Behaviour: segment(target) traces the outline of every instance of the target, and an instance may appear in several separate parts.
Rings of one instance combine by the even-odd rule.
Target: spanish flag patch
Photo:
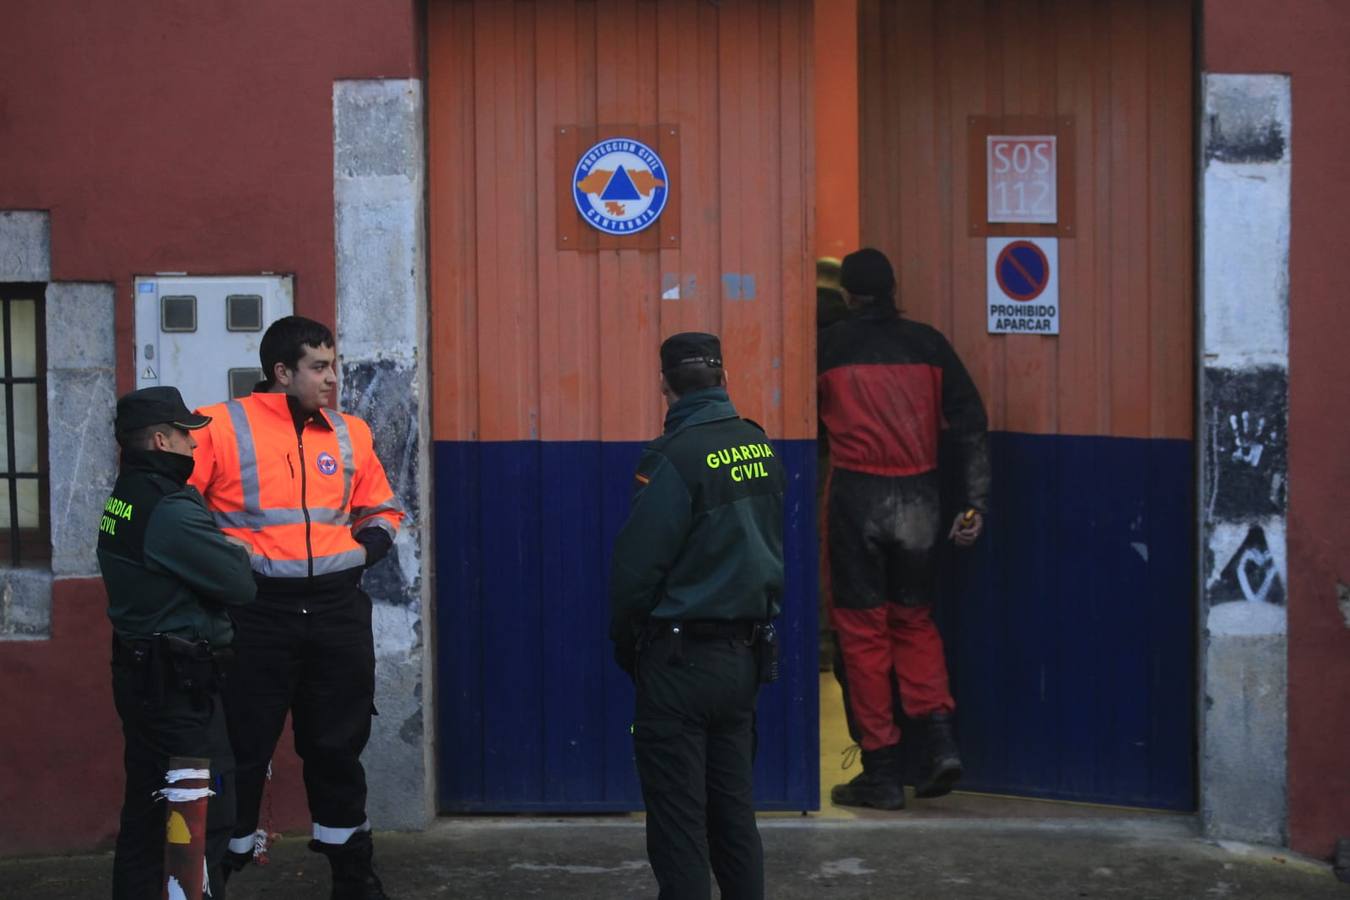
[[[649,484],[650,478],[647,476],[640,473],[636,473],[635,476],[636,479],[639,483],[644,485]]]

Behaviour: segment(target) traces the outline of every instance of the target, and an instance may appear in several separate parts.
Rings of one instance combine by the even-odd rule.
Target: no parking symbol
[[[987,242],[988,276],[988,333],[1059,334],[1058,263],[1058,240],[1051,238],[991,238]]]

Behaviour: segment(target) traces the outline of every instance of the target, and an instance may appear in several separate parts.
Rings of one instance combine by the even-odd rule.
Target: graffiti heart
[[[1221,572],[1210,594],[1210,605],[1240,601],[1262,603],[1283,606],[1285,601],[1285,591],[1274,554],[1270,548],[1262,526],[1251,526],[1242,544],[1238,547]]]

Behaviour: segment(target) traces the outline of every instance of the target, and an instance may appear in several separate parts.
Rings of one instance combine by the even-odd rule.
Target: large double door
[[[758,787],[764,808],[812,809],[818,801],[813,241],[813,210],[841,198],[814,197],[813,3],[694,0],[508,3],[435,0],[428,14],[437,699],[440,806],[444,811],[619,810],[641,805],[630,751],[631,687],[609,660],[605,631],[608,551],[623,516],[641,443],[661,430],[655,351],[662,337],[685,329],[721,333],[737,406],[765,426],[790,468],[785,679],[762,699]],[[974,552],[949,559],[941,617],[949,648],[970,788],[1062,798],[1188,809],[1194,804],[1193,103],[1192,5],[1171,0],[859,0],[860,196],[861,236],[896,262],[905,313],[944,330],[968,365],[990,409],[995,483],[989,534]],[[1074,235],[1059,238],[1060,335],[990,335],[986,324],[986,239],[971,230],[972,119],[1012,131],[1035,119],[1071,120]],[[670,191],[679,231],[668,243],[598,241],[574,250],[565,188],[578,128],[585,134],[664,129],[678,160]]]

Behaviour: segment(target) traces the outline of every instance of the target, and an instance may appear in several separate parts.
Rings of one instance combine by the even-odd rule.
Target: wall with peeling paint
[[[426,572],[431,530],[427,521],[429,484],[424,211],[424,120],[421,81],[410,79],[337,81],[333,91],[335,212],[337,224],[337,326],[344,408],[367,419],[392,488],[408,513],[388,559],[368,571],[362,585],[374,600],[373,625],[377,663],[376,706],[381,711],[366,752],[371,818],[387,827],[421,827],[433,816],[433,770],[429,721],[432,706]]]
[[[1289,191],[1291,169],[1289,80],[1286,76],[1207,75],[1203,81],[1201,216],[1202,375],[1200,388],[1204,657],[1200,754],[1202,814],[1209,833],[1271,843],[1286,842],[1286,583],[1285,524],[1287,465]]]
[[[1237,343],[1244,334],[1281,334],[1281,317],[1287,317],[1287,388],[1280,390],[1279,346],[1247,347],[1247,371],[1236,384],[1252,401],[1248,419],[1211,421],[1214,445],[1228,469],[1218,471],[1219,491],[1243,477],[1261,535],[1237,528],[1208,542],[1225,542],[1215,557],[1227,555],[1257,595],[1272,564],[1271,590],[1284,588],[1283,605],[1272,608],[1244,600],[1210,607],[1210,616],[1236,617],[1251,625],[1257,618],[1283,621],[1287,682],[1287,833],[1292,848],[1320,857],[1329,856],[1337,838],[1350,837],[1350,627],[1350,531],[1345,513],[1350,493],[1350,378],[1345,378],[1345,298],[1350,295],[1350,269],[1345,263],[1350,203],[1350,105],[1350,68],[1345,63],[1345,48],[1350,45],[1350,9],[1336,2],[1286,4],[1275,0],[1206,0],[1203,11],[1205,67],[1211,73],[1287,73],[1288,94],[1267,96],[1252,115],[1224,126],[1218,144],[1226,144],[1237,129],[1240,154],[1226,148],[1214,158],[1223,164],[1257,166],[1241,186],[1246,197],[1224,214],[1225,228],[1263,227],[1247,221],[1273,189],[1288,190],[1287,267],[1249,268],[1258,260],[1269,263],[1269,247],[1281,234],[1266,224],[1260,243],[1244,242],[1248,258],[1231,257],[1232,273],[1209,273],[1215,278],[1249,277],[1267,293],[1287,294],[1287,305],[1258,304],[1241,315],[1223,316],[1227,344]],[[1288,427],[1269,444],[1255,433],[1262,407],[1270,430],[1284,401]],[[1279,462],[1268,471],[1254,452],[1260,443],[1275,451],[1287,468],[1285,483],[1275,484]],[[1270,178],[1281,137],[1293,159],[1289,171]],[[1290,129],[1271,129],[1268,121],[1283,102],[1292,113]],[[1271,643],[1278,638],[1245,636],[1226,639]],[[1281,508],[1283,528],[1271,527]],[[1264,537],[1266,552],[1254,542]]]
[[[338,264],[340,239],[355,244],[366,222],[336,217],[334,83],[338,78],[410,78],[420,71],[418,6],[405,0],[299,0],[282,4],[183,4],[159,0],[126,6],[55,0],[6,16],[7,69],[0,118],[0,279],[18,280],[13,266],[24,266],[30,280],[48,281],[49,421],[54,553],[50,570],[0,571],[0,771],[25,777],[0,777],[0,854],[88,848],[109,842],[115,832],[121,788],[119,731],[107,682],[109,628],[92,554],[98,507],[111,485],[115,462],[110,420],[115,392],[132,388],[132,276],[155,272],[229,273],[284,272],[295,275],[296,311],[344,327],[336,293],[369,291],[374,279],[396,282],[403,315],[382,306],[380,324],[415,321],[422,307],[416,287],[421,276],[405,255],[357,256],[343,273]],[[372,779],[371,811],[377,827],[421,824],[429,813],[421,716],[420,631],[420,532],[401,538],[397,558],[372,570],[367,584],[380,609],[383,716],[371,751],[380,770],[386,753],[400,781]],[[365,412],[361,390],[382,367],[381,349],[415,350],[414,340],[391,326],[343,348],[348,400]],[[298,765],[284,738],[277,755],[273,825],[289,829],[308,823]],[[426,490],[420,472],[401,458],[425,430],[371,414],[381,425],[376,446],[397,457],[402,497]],[[378,136],[421,165],[421,124],[411,132]],[[84,798],[74,817],[61,818],[49,798],[74,783]],[[416,379],[407,379],[389,411],[418,407]],[[384,127],[384,121],[347,119],[343,138]],[[420,204],[413,204],[399,238],[421,227]],[[358,193],[370,186],[359,171],[349,186]],[[68,713],[53,726],[53,705]]]

